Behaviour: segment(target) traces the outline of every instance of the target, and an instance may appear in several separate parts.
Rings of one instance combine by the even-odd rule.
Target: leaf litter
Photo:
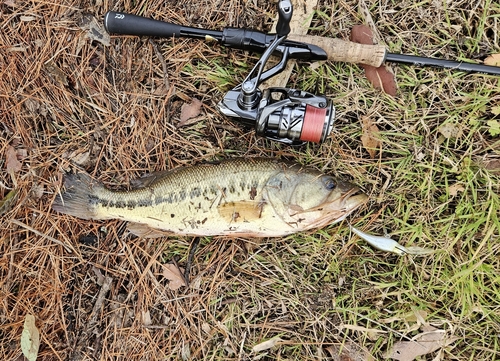
[[[168,287],[172,290],[176,290],[180,288],[181,287],[186,286],[186,282],[181,272],[185,272],[184,271],[183,269],[179,269],[176,265],[172,264],[166,264],[164,265],[163,266],[163,275],[168,281],[169,279]]]
[[[500,66],[500,54],[496,53],[498,54],[492,54],[487,57],[484,61],[485,66],[486,65],[493,66]]]
[[[333,361],[371,361],[375,360],[373,356],[366,350],[357,344],[351,341],[342,344],[336,345],[332,345],[324,349],[330,354]]]
[[[252,347],[252,352],[257,353],[257,352],[261,352],[272,348],[276,346],[278,343],[282,341],[283,340],[279,337],[274,337],[270,339],[262,342]]]
[[[369,154],[371,159],[375,158],[379,149],[381,144],[379,138],[379,129],[373,120],[369,117],[365,116],[361,118],[362,130],[362,134],[361,139],[363,146]]]
[[[198,119],[194,119],[201,114],[201,110],[203,103],[199,99],[193,98],[191,103],[184,103],[181,108],[180,120],[178,124],[179,127],[187,126],[196,122]]]
[[[35,324],[35,317],[28,313],[25,317],[24,325],[21,337],[21,349],[25,357],[30,361],[35,361],[37,358],[40,345],[40,334],[38,329]]]
[[[400,361],[414,361],[417,357],[429,354],[449,345],[450,345],[460,338],[450,335],[444,330],[440,330],[431,326],[423,326],[423,332],[415,336],[409,341],[402,341],[396,342],[388,353],[388,357]]]
[[[11,174],[12,175],[15,173],[19,172],[22,168],[22,164],[19,160],[19,155],[17,150],[11,145],[9,145],[6,150],[5,155],[5,166],[7,173]]]

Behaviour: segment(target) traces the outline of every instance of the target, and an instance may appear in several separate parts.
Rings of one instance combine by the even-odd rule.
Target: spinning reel
[[[266,34],[252,29],[232,28],[225,28],[221,31],[217,31],[179,25],[114,11],[107,12],[104,19],[104,26],[108,32],[113,33],[146,36],[173,37],[185,37],[217,41],[224,46],[263,53],[260,59],[243,82],[228,92],[218,106],[223,114],[255,127],[257,134],[273,140],[292,145],[299,145],[307,141],[320,143],[324,141],[331,131],[335,113],[334,108],[330,100],[325,97],[300,90],[276,87],[260,90],[258,85],[284,70],[288,59],[300,59],[313,61],[329,59],[328,52],[318,46],[287,39],[290,29],[290,22],[293,11],[290,0],[280,0],[278,4],[278,21],[276,34]],[[272,53],[282,55],[278,64],[267,70],[263,70]]]
[[[293,11],[291,2],[287,0],[280,0],[278,7],[279,18],[275,37],[254,67],[243,82],[228,92],[218,106],[219,110],[225,115],[236,119],[255,127],[256,133],[269,139],[292,145],[300,145],[307,141],[319,143],[323,142],[331,131],[334,120],[335,110],[331,101],[326,97],[295,89],[276,87],[268,88],[261,91],[258,87],[264,81],[283,71],[289,58],[290,48],[286,46],[280,46],[286,38],[290,31],[289,25]],[[281,53],[281,60],[273,67],[264,71],[264,67],[272,54],[277,52]]]

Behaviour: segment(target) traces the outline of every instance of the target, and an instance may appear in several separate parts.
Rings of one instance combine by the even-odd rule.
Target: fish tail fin
[[[88,174],[82,173],[78,173],[74,174],[66,174],[64,177],[64,186],[65,190],[57,195],[52,205],[52,209],[58,212],[84,219],[99,219],[97,212],[97,194],[100,190],[104,189],[103,185],[98,182],[93,180]]]

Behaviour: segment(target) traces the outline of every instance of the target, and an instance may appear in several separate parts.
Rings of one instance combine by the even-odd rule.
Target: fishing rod
[[[331,101],[325,97],[300,90],[287,88],[269,88],[261,91],[258,87],[261,83],[284,70],[288,59],[297,59],[309,61],[329,60],[371,65],[377,67],[386,62],[402,63],[417,66],[428,66],[494,75],[500,75],[500,67],[409,55],[390,53],[383,45],[369,45],[318,36],[290,34],[290,22],[293,12],[291,0],[280,0],[278,4],[278,22],[275,34],[264,33],[253,29],[243,28],[225,27],[221,31],[190,27],[121,12],[109,11],[104,16],[104,27],[109,33],[168,38],[179,38],[184,37],[218,42],[222,46],[261,53],[262,56],[243,82],[228,92],[218,106],[222,113],[255,127],[256,133],[270,139],[293,145],[300,145],[307,141],[322,143],[330,133],[334,121],[335,111]],[[272,54],[282,57],[279,63],[264,72],[265,65]]]

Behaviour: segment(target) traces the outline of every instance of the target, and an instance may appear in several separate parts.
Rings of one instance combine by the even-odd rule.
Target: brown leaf
[[[360,64],[364,68],[366,77],[376,89],[379,89],[394,97],[397,92],[397,87],[394,75],[390,69],[384,65],[378,67],[374,67],[370,65]],[[357,43],[364,44],[373,45],[373,34],[370,28],[364,25],[357,25],[352,27],[350,40]]]
[[[485,169],[492,171],[500,171],[500,159],[492,159],[484,162],[484,165]]]
[[[336,345],[332,345],[324,349],[330,354],[330,355],[334,361],[373,361],[374,359],[372,355],[371,355],[360,346],[353,342],[345,342],[347,343]]]
[[[410,341],[401,341],[394,344],[387,357],[402,361],[412,361],[419,356],[428,354],[433,352],[454,342],[458,338],[453,336],[448,336],[444,330],[435,329],[432,331],[424,332],[417,335]]]
[[[380,146],[380,142],[378,138],[379,130],[377,126],[370,117],[362,117],[362,125],[363,135],[361,136],[361,140],[364,148],[368,151],[371,159],[375,158],[377,151]]]
[[[164,264],[163,275],[164,277],[169,280],[169,284],[168,285],[171,290],[176,290],[181,287],[186,285],[186,284],[182,275],[181,274],[181,270],[173,264],[166,264],[165,266]]]
[[[500,66],[500,54],[492,54],[485,59],[484,62],[485,65],[494,66]]]
[[[350,40],[357,43],[364,44],[373,45],[373,34],[371,30],[368,26],[364,25],[356,25],[352,27],[351,31]]]
[[[455,183],[449,187],[449,192],[450,196],[457,196],[459,192],[463,192],[465,189],[463,185],[459,183]]]
[[[144,326],[148,326],[152,325],[152,321],[150,312],[149,310],[147,311],[142,311],[141,314],[142,323]]]
[[[72,151],[67,151],[63,153],[62,157],[69,160],[75,164],[82,166],[84,166],[88,165],[91,159],[90,158],[90,151],[82,152],[82,150],[81,149],[77,149]]]
[[[14,147],[10,145],[7,148],[5,156],[6,157],[5,162],[6,169],[9,174],[13,174],[21,170],[22,166],[22,164],[18,159],[18,154]]]
[[[191,103],[187,104],[187,103],[183,104],[181,108],[180,121],[178,125],[179,127],[188,125],[192,123],[193,122],[189,122],[189,120],[196,117],[201,113],[201,109],[202,103],[201,101],[195,98],[193,98]]]
[[[44,68],[52,79],[57,83],[66,86],[68,86],[68,79],[65,73],[59,68],[55,62],[51,60],[51,61],[48,62],[44,64]]]
[[[104,26],[101,21],[88,12],[83,15],[79,25],[83,29],[87,30],[86,37],[91,39],[93,41],[97,41],[106,46],[110,46],[110,37],[109,33],[105,30]]]

